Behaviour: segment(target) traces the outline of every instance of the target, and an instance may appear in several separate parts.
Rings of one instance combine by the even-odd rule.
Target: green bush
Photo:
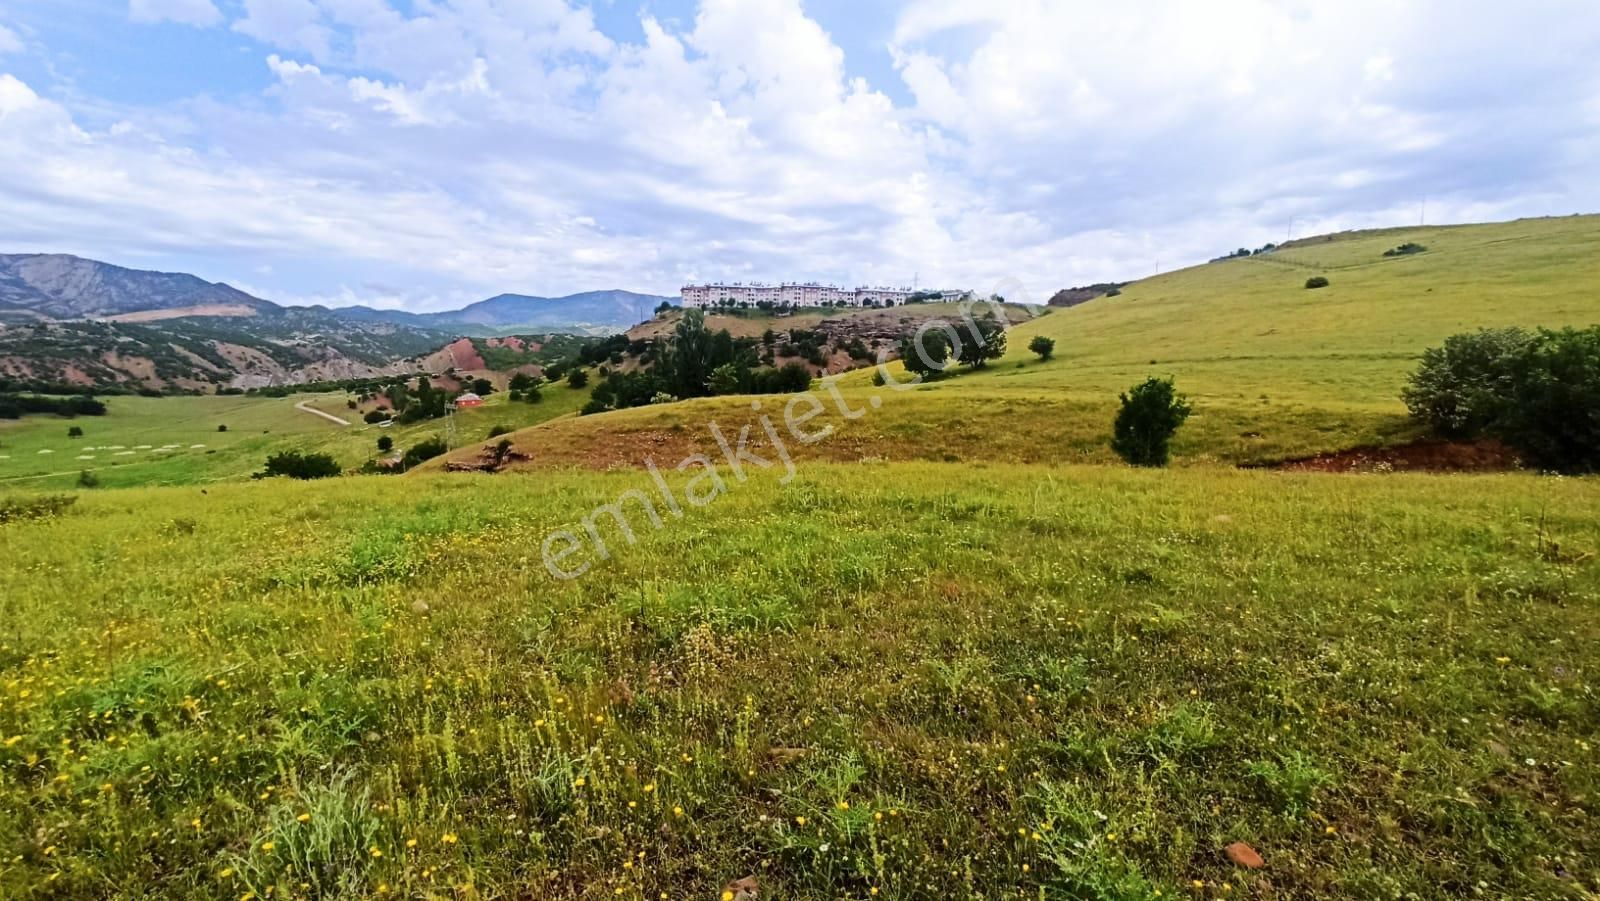
[[[339,475],[341,470],[336,460],[331,455],[314,453],[305,454],[295,451],[284,451],[269,457],[263,472],[256,474],[256,478],[283,476],[304,480],[325,478]]]
[[[569,387],[576,389],[580,389],[587,386],[589,379],[587,371],[575,368],[568,375],[566,380]]]
[[[371,410],[363,416],[363,421],[368,424],[376,424],[385,421],[389,418],[387,413],[381,410]]]
[[[1305,284],[1305,289],[1318,289],[1328,287],[1331,283],[1326,277],[1320,276],[1315,276],[1308,279]]]
[[[1127,462],[1137,466],[1159,467],[1167,465],[1170,457],[1170,440],[1191,413],[1191,408],[1184,397],[1177,394],[1172,380],[1152,377],[1120,396],[1121,408],[1114,423],[1113,450]]]
[[[1028,349],[1039,356],[1041,360],[1049,360],[1053,355],[1055,344],[1054,339],[1041,335],[1033,338],[1029,345]]]
[[[1395,257],[1416,254],[1425,252],[1427,248],[1420,244],[1412,242],[1407,242],[1395,248],[1385,251],[1384,257]]]
[[[1448,339],[1442,347],[1428,350],[1402,396],[1413,415],[1442,436],[1468,439],[1488,435],[1505,441],[1539,467],[1570,472],[1600,472],[1600,325],[1584,329],[1540,330],[1533,334],[1517,329],[1485,330]]]
[[[1450,336],[1441,347],[1427,349],[1402,396],[1413,417],[1424,423],[1434,435],[1456,439],[1470,439],[1482,436],[1498,418],[1510,395],[1514,359],[1523,352],[1533,335],[1521,328],[1502,328]]]
[[[448,452],[448,447],[442,438],[433,438],[424,441],[407,450],[401,460],[401,470],[408,470],[428,460]]]
[[[392,450],[394,443],[392,437],[386,435],[378,437],[376,444],[378,451],[386,453]]]

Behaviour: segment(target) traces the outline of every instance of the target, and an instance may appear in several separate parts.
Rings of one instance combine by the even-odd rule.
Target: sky
[[[1600,6],[1576,0],[707,0],[0,0],[0,252],[67,252],[132,267],[192,272],[279,302],[443,310],[504,292],[554,296],[613,287],[669,295],[691,280],[794,281],[973,289],[1041,303],[1063,286],[1136,279],[1270,241],[1354,228],[1600,212]]]

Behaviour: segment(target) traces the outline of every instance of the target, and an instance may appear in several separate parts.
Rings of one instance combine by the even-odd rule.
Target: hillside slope
[[[829,409],[813,423],[836,426],[828,440],[789,450],[800,458],[1046,462],[1109,461],[1108,436],[1118,393],[1149,375],[1174,376],[1197,408],[1174,448],[1181,462],[1261,463],[1413,437],[1398,394],[1421,351],[1454,333],[1497,325],[1556,326],[1600,323],[1600,216],[1362,232],[1293,242],[1274,254],[1191,267],[1128,285],[1119,295],[1052,312],[1010,330],[1008,355],[998,363],[904,392],[873,388],[869,371],[843,377],[840,395],[864,413],[852,419]],[[758,420],[749,398],[722,398],[562,420],[515,436],[537,465],[642,466],[646,453],[673,463],[687,452],[718,452],[705,424],[717,421],[726,434]],[[1041,363],[1025,349],[1035,334],[1056,339],[1056,358]],[[1385,251],[1407,242],[1423,244],[1426,253],[1385,258]],[[1306,290],[1306,278],[1320,273],[1332,281],[1324,290]]]
[[[282,308],[222,283],[211,283],[190,274],[136,270],[64,254],[0,254],[0,301],[53,319],[74,319],[181,309],[210,311],[208,315],[243,316],[279,313]]]

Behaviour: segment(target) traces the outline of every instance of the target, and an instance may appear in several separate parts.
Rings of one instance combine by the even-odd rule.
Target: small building
[[[455,399],[454,404],[457,408],[474,407],[478,407],[483,405],[483,399],[478,395],[470,391],[459,396]]]

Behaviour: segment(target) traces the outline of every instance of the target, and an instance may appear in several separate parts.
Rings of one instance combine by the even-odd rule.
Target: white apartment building
[[[807,307],[876,305],[885,307],[905,304],[916,292],[909,288],[865,287],[850,289],[816,283],[782,283],[777,285],[735,282],[686,285],[681,290],[682,305],[686,307],[711,308],[722,306],[774,306]],[[944,291],[939,293],[944,300],[959,299],[966,296],[968,292]]]

